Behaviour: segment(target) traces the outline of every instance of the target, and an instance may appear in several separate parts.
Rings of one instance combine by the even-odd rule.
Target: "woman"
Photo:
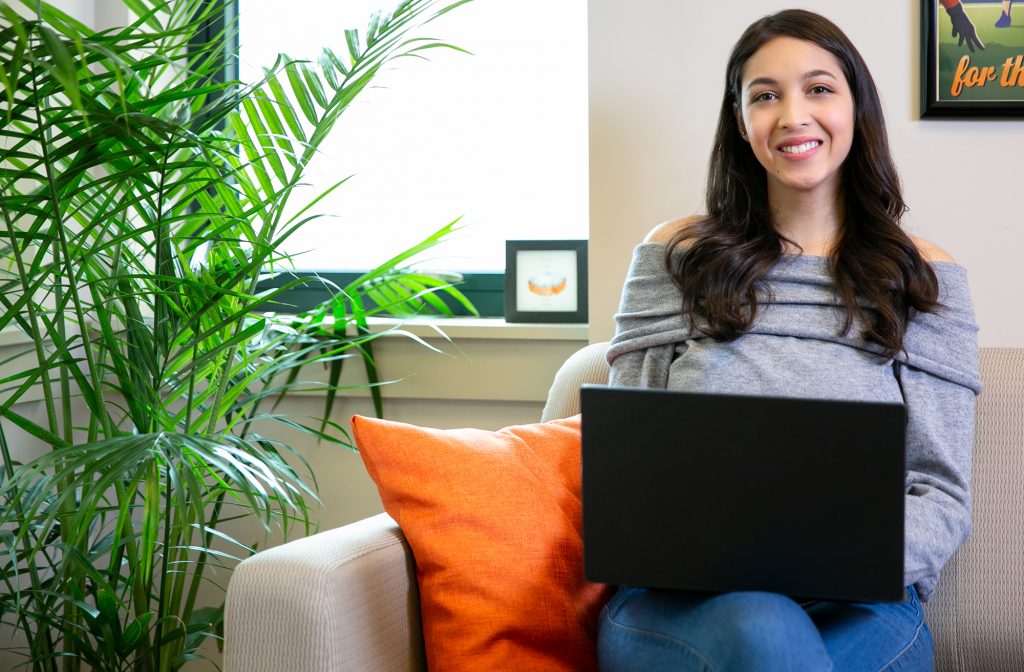
[[[970,474],[975,396],[978,392],[976,329],[964,269],[938,247],[906,235],[899,226],[905,207],[890,154],[877,90],[861,56],[834,23],[807,11],[789,9],[751,24],[732,51],[709,171],[705,215],[661,224],[636,248],[608,356],[612,366],[611,384],[716,392],[904,402],[908,411],[905,570],[906,599],[899,604],[799,603],[783,595],[751,591],[713,595],[621,588],[601,615],[598,657],[603,670],[931,670],[934,646],[920,606],[935,590],[941,568],[970,530]]]

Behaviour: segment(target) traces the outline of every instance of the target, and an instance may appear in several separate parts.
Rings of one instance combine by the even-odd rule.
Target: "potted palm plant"
[[[271,402],[298,384],[298,367],[321,361],[336,370],[350,356],[374,369],[367,318],[375,312],[448,311],[439,294],[467,304],[448,276],[416,273],[412,258],[452,232],[454,222],[342,288],[312,312],[282,321],[266,314],[290,286],[317,281],[299,274],[277,288],[262,290],[260,279],[291,268],[281,244],[315,214],[320,196],[299,192],[304,169],[347,107],[389,61],[444,44],[412,35],[416,27],[464,2],[442,5],[434,0],[403,0],[391,13],[375,13],[366,32],[346,31],[344,49],[326,50],[316,64],[279,59],[257,83],[219,82],[224,36],[201,37],[225,6],[208,0],[123,0],[137,18],[128,26],[97,31],[44,2],[27,2],[20,12],[0,2],[0,333],[15,332],[28,337],[0,363],[0,611],[4,628],[22,633],[27,666],[35,670],[175,670],[197,656],[200,643],[217,633],[222,610],[201,606],[200,591],[214,567],[228,567],[254,550],[225,532],[225,523],[240,516],[256,517],[266,527],[309,526],[309,508],[317,496],[299,454],[261,428],[273,420],[344,445],[347,435],[325,415],[310,421],[276,415]]]

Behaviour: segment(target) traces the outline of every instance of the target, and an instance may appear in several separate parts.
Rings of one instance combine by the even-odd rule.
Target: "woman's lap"
[[[836,670],[853,672],[883,670],[887,672],[929,671],[933,669],[934,645],[930,632],[924,620],[923,610],[915,592],[911,587],[908,598],[900,603],[886,603],[876,604],[821,602],[811,606],[807,610],[822,636],[830,656],[836,663]]]
[[[805,608],[788,598],[774,593],[742,592],[711,595],[671,591],[621,589],[601,614],[599,641],[599,661],[603,672],[642,670],[646,672],[697,670],[709,672],[785,670],[789,672],[881,670],[907,672],[932,669],[933,646],[916,594],[900,604],[862,604],[819,602]]]

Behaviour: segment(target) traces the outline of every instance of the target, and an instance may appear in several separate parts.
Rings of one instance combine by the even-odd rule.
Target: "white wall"
[[[730,49],[746,26],[761,16],[794,5],[774,0],[730,0],[726,2],[698,2],[687,0],[589,0],[591,174],[590,305],[592,341],[606,340],[615,330],[612,321],[632,249],[652,226],[664,220],[700,211],[708,155],[723,91],[725,65]],[[911,210],[906,221],[909,230],[942,246],[968,268],[983,346],[1024,346],[1024,280],[1018,269],[1024,242],[1024,216],[1020,196],[1024,182],[1024,121],[919,120],[919,1],[855,3],[848,0],[822,0],[801,5],[830,17],[851,37],[870,67],[885,106],[892,147]]]

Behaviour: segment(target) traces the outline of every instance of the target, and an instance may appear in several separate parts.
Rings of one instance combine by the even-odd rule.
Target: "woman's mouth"
[[[796,155],[804,154],[822,145],[822,142],[818,140],[812,140],[796,145],[790,145],[780,146],[779,150],[784,153]]]

